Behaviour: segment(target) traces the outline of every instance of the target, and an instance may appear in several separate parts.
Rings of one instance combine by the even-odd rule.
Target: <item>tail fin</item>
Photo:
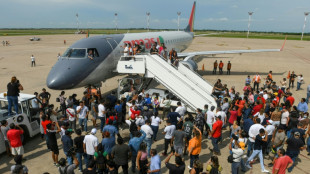
[[[186,33],[187,32],[193,32],[194,26],[195,11],[196,5],[196,1],[194,1],[194,2],[191,13],[189,20],[188,26],[185,28]]]

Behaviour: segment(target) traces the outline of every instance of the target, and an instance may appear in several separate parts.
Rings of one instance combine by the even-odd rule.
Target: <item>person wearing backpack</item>
[[[74,174],[74,170],[78,167],[79,163],[74,153],[72,155],[74,163],[70,165],[66,165],[66,160],[65,158],[61,158],[58,162],[60,166],[58,169],[59,173],[62,174]]]
[[[231,164],[231,168],[232,174],[238,174],[239,172],[239,168],[241,163],[242,157],[242,156],[244,152],[240,145],[240,143],[235,140],[234,147],[233,149],[232,146],[234,138],[231,138],[229,146],[229,150],[233,151],[232,152],[232,154],[233,160]]]
[[[99,143],[97,148],[98,152],[95,152],[94,155],[95,167],[97,170],[99,174],[103,174],[106,170],[106,165],[108,152],[107,151],[104,147],[105,146],[101,143]],[[90,161],[89,168],[91,163]],[[108,135],[108,132],[107,133]]]

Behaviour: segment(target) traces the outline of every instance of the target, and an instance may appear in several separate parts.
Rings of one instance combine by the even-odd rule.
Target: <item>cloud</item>
[[[231,8],[238,8],[238,5],[232,5]]]
[[[224,17],[225,18],[220,18],[219,21],[228,21],[228,18]]]

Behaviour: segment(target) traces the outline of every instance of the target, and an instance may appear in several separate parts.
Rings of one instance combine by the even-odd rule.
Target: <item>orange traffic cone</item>
[[[206,70],[204,68],[204,63],[202,66],[202,71]]]

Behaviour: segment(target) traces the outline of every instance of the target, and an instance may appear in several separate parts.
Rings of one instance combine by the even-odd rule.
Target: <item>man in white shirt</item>
[[[254,123],[250,128],[248,133],[249,137],[248,146],[247,156],[249,157],[252,150],[253,150],[254,146],[255,140],[254,138],[259,134],[259,130],[262,129],[266,129],[259,123],[261,122],[260,118],[256,118],[254,121],[255,125]]]
[[[76,114],[74,108],[73,110],[73,105],[71,102],[68,106],[67,104],[68,108],[66,110],[66,115],[69,121],[69,129],[73,129],[76,133]]]
[[[88,135],[86,135],[83,141],[83,145],[84,153],[88,154],[87,155],[86,162],[85,160],[86,166],[87,169],[88,167],[88,165],[90,161],[94,159],[94,154],[97,150],[97,147],[99,143],[98,144],[98,139],[95,135],[97,130],[95,129],[97,128],[94,128],[90,131],[92,132]]]
[[[226,114],[223,110],[222,112],[220,107],[217,108],[217,112],[215,116],[216,117],[221,116],[221,119],[223,123],[222,128],[226,128],[226,124],[227,118]]]
[[[211,108],[211,110],[207,111],[207,124],[210,129],[210,132],[212,130],[212,126],[214,122],[215,118],[215,113],[213,112],[215,108],[213,105]]]
[[[149,157],[151,156],[150,153],[152,142],[153,131],[151,127],[150,126],[151,122],[150,120],[146,120],[144,125],[142,127],[141,125],[141,130],[142,130],[146,133],[146,137],[145,137],[144,141],[147,145],[148,158]]]
[[[186,110],[187,109],[183,106],[182,106],[181,102],[177,102],[177,107],[175,111],[176,112],[180,114],[181,118],[183,118],[185,114]]]
[[[35,68],[35,58],[32,54],[31,59],[31,67],[33,67],[34,66]]]
[[[283,112],[281,117],[280,124],[281,125],[285,126],[285,129],[287,127],[289,114],[288,110],[285,108],[283,108]]]
[[[123,50],[124,56],[128,56],[128,46],[125,42],[124,47],[124,52]]]
[[[267,124],[266,129],[268,135],[267,144],[266,154],[268,154],[271,150],[271,142],[273,134],[275,130],[275,126],[273,125],[273,121],[271,120],[267,120]]]
[[[80,106],[79,106],[76,108],[79,120],[79,124],[81,127],[83,131],[83,128],[86,133],[87,131],[87,120],[89,112],[88,107],[84,105],[84,102],[82,101],[80,101]]]
[[[164,153],[161,154],[165,156],[167,155],[168,145],[169,145],[169,143],[172,148],[171,144],[171,141],[173,134],[176,129],[175,125],[172,125],[170,120],[167,120],[167,125],[164,130],[163,134],[165,134],[165,148]]]
[[[106,114],[106,109],[104,105],[105,101],[102,99],[101,101],[100,99],[100,104],[98,106],[98,117],[100,120],[101,121],[100,125],[100,129],[101,133],[105,124]]]

